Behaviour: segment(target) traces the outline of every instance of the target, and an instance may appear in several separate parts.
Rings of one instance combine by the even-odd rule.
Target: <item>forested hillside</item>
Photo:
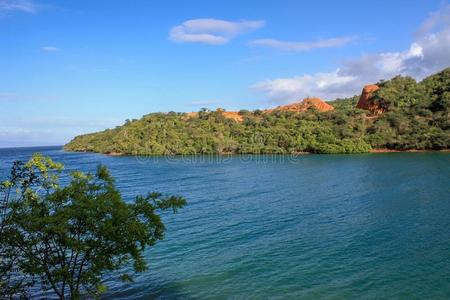
[[[324,153],[362,153],[377,149],[410,150],[438,150],[450,148],[450,67],[441,72],[431,76],[418,83],[413,78],[398,76],[390,80],[377,83],[379,89],[371,94],[370,101],[374,105],[382,108],[383,113],[376,114],[367,110],[356,108],[359,96],[327,102],[335,108],[321,113],[313,107],[301,112],[277,110],[259,111],[239,111],[242,121],[225,117],[223,110],[211,111],[204,109],[194,115],[185,113],[151,113],[138,120],[127,121],[124,125],[100,132],[78,136],[65,146],[66,151],[88,151],[115,154],[162,155],[197,154],[288,154],[301,152]]]

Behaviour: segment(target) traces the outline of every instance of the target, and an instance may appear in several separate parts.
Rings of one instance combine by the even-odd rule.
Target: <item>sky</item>
[[[66,1],[36,0],[0,0],[0,147],[62,145],[77,135],[115,127],[131,119],[153,112],[182,112],[197,111],[203,107],[213,109],[220,107],[230,110],[265,108],[315,96],[327,100],[359,94],[364,85],[401,74],[419,79],[450,66],[450,2],[441,0],[389,1],[339,1],[227,0],[205,1],[88,0]]]

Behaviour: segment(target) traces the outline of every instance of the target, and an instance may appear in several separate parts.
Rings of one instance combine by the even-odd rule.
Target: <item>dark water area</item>
[[[66,165],[66,172],[77,169],[93,172],[99,163],[109,167],[124,198],[130,200],[136,195],[154,191],[184,195],[189,203],[178,215],[163,215],[167,228],[166,239],[146,252],[149,264],[149,270],[136,276],[134,283],[120,283],[112,273],[105,279],[109,289],[104,299],[380,299],[450,299],[450,153],[395,153],[348,155],[261,156],[189,157],[114,157],[90,153],[68,153],[58,147],[0,149],[0,178],[4,179],[14,159],[26,160],[35,152],[40,152]]]

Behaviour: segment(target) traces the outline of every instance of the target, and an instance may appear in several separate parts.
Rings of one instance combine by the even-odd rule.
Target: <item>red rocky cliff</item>
[[[380,89],[378,85],[372,84],[370,85],[366,85],[363,89],[359,100],[356,107],[358,108],[367,110],[371,112],[371,114],[377,115],[382,113],[386,111],[386,108],[380,104],[373,101],[372,96],[373,92],[374,92]]]
[[[303,101],[290,104],[282,106],[279,106],[273,109],[266,110],[267,112],[279,110],[280,111],[305,112],[303,111],[305,111],[310,108],[314,108],[318,111],[320,112],[324,112],[329,111],[334,109],[334,107],[328,104],[324,101],[319,98],[304,98]]]

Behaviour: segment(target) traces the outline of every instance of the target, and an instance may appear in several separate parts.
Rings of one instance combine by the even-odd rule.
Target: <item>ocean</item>
[[[135,157],[66,152],[60,147],[0,149],[0,178],[5,179],[13,160],[27,160],[35,151],[50,156],[53,160],[64,163],[67,173],[74,170],[95,171],[97,164],[104,164],[110,169],[124,198],[128,201],[138,195],[153,191],[184,196],[189,204],[177,214],[168,213],[163,216],[167,229],[165,239],[145,252],[149,265],[148,271],[138,274],[133,283],[121,283],[113,273],[104,277],[108,288],[105,299],[450,299],[450,153],[386,153],[351,155],[244,156]]]

